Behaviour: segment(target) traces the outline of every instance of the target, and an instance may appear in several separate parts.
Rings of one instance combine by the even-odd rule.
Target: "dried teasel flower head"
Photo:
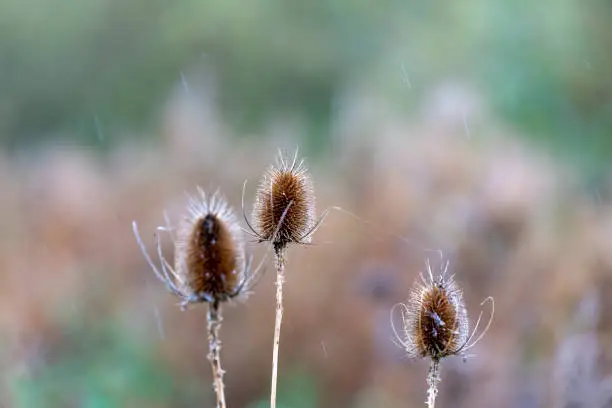
[[[157,228],[157,232],[169,232],[175,246],[175,260],[173,268],[162,254],[161,245],[158,234],[156,234],[157,252],[161,265],[161,272],[151,260],[141,240],[135,223],[133,223],[133,229],[144,256],[157,276],[171,292],[181,298],[183,308],[189,303],[211,302],[216,303],[234,298],[251,287],[259,269],[251,273],[251,259],[245,257],[245,247],[242,231],[233,210],[218,191],[209,198],[202,189],[198,188],[199,197],[189,197],[189,203],[186,214],[175,234],[166,216],[166,226]]]
[[[309,243],[312,235],[322,220],[316,221],[314,188],[311,178],[304,165],[303,159],[298,161],[298,151],[291,161],[286,160],[280,152],[277,164],[272,166],[266,171],[257,191],[255,203],[253,211],[254,227],[245,219],[255,237],[261,241],[270,241],[278,251],[290,243]]]
[[[233,210],[218,193],[207,200],[204,192],[200,190],[201,199],[191,198],[187,214],[178,228],[175,244],[175,270],[182,282],[183,290],[189,296],[205,301],[212,299],[226,300],[237,295],[240,290],[245,277],[246,264],[244,242],[242,232]]]
[[[417,358],[429,357],[436,362],[445,357],[456,355],[465,357],[465,353],[475,345],[484,335],[490,326],[493,318],[493,308],[491,313],[491,317],[483,331],[475,338],[482,316],[482,311],[475,324],[474,328],[470,333],[467,311],[464,305],[462,292],[455,281],[454,276],[447,274],[449,262],[446,262],[440,274],[435,277],[432,271],[430,261],[426,261],[428,277],[420,273],[420,279],[411,290],[408,302],[404,304],[398,304],[392,311],[392,325],[394,311],[399,307],[401,311],[403,326],[402,335],[396,332],[397,340],[410,357]],[[493,299],[489,297],[482,304],[490,301],[493,307]]]

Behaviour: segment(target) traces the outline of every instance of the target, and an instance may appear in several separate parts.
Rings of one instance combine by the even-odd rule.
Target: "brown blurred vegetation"
[[[315,380],[317,407],[391,407],[423,406],[426,363],[407,361],[393,341],[388,315],[393,304],[403,301],[428,256],[437,264],[439,257],[424,248],[442,248],[464,292],[470,315],[474,320],[486,295],[496,298],[494,326],[474,350],[475,358],[444,361],[440,407],[565,407],[574,399],[588,407],[587,398],[607,393],[604,378],[612,373],[612,255],[612,208],[609,202],[588,196],[569,169],[520,141],[500,126],[481,120],[467,137],[462,121],[435,113],[410,123],[365,99],[337,119],[333,146],[320,157],[307,160],[315,181],[319,211],[334,204],[360,216],[361,220],[334,209],[316,235],[313,246],[291,248],[289,255],[285,321],[281,345],[280,379],[298,370]],[[92,341],[84,333],[106,323],[119,328],[119,333],[153,355],[155,371],[169,372],[178,393],[195,388],[201,406],[212,406],[209,368],[205,362],[205,307],[194,307],[182,314],[173,299],[154,278],[137,247],[131,231],[131,220],[137,220],[146,242],[153,249],[152,231],[163,222],[164,209],[176,223],[186,202],[184,192],[194,192],[196,184],[210,190],[219,186],[238,210],[243,179],[248,179],[247,204],[252,199],[254,184],[281,146],[292,150],[297,142],[282,123],[264,139],[234,139],[213,116],[199,123],[183,109],[169,108],[165,117],[162,145],[124,144],[104,157],[64,145],[25,157],[5,156],[0,160],[0,281],[0,320],[2,349],[0,355],[4,384],[2,406],[31,406],[17,399],[19,383],[42,381],[42,373],[70,356],[82,359],[79,342]],[[240,407],[267,398],[273,325],[273,277],[269,270],[247,302],[227,308],[222,333],[229,406]],[[86,406],[75,384],[73,397],[50,384],[49,406]],[[121,401],[123,406],[168,406],[151,398],[139,396]],[[76,375],[88,378],[95,369],[92,364]],[[264,249],[254,244],[249,248],[260,260]],[[95,342],[94,354],[109,346],[106,342]],[[84,332],[72,328],[75,320],[81,321]],[[173,398],[174,406],[193,406]],[[168,239],[164,249],[170,257],[172,249]]]

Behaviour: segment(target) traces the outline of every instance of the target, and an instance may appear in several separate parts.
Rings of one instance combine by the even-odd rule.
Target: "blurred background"
[[[469,314],[475,320],[487,295],[496,298],[495,322],[466,363],[457,357],[443,362],[439,407],[612,407],[612,99],[612,3],[602,0],[484,1],[318,1],[272,0],[234,1],[0,0],[0,407],[214,407],[208,362],[204,305],[182,312],[148,268],[132,236],[131,221],[137,221],[146,244],[152,249],[154,227],[164,224],[164,210],[176,224],[197,184],[210,191],[219,187],[238,211],[243,181],[247,179],[246,210],[249,215],[256,182],[281,147],[291,153],[299,146],[315,179],[318,210],[337,205],[360,217],[333,210],[314,238],[316,245],[290,249],[279,385],[281,407],[424,407],[426,361],[410,361],[394,342],[389,317],[392,305],[405,300],[427,257],[439,267],[441,258],[429,249],[441,249],[464,292]],[[272,264],[250,298],[226,308],[222,336],[229,407],[267,407],[274,316]],[[265,248],[252,243],[248,250],[261,260]],[[173,249],[168,239],[163,248],[170,259]]]

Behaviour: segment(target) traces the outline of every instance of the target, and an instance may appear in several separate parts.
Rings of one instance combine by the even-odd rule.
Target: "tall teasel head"
[[[446,262],[443,269],[439,275],[434,276],[428,259],[426,263],[428,276],[420,275],[420,279],[412,289],[407,304],[399,304],[392,311],[392,323],[393,321],[393,312],[399,307],[401,311],[403,326],[402,335],[396,332],[397,339],[410,357],[417,358],[429,357],[436,362],[445,357],[456,355],[462,356],[482,338],[488,329],[493,319],[493,308],[489,320],[483,331],[475,338],[482,316],[482,311],[470,333],[468,315],[464,304],[462,291],[454,280],[454,275],[447,275],[449,263]],[[493,299],[489,297],[483,303],[490,301],[493,306]]]
[[[158,227],[156,236],[157,252],[161,265],[161,272],[151,260],[141,240],[135,222],[133,229],[144,256],[157,276],[173,294],[182,299],[182,304],[205,302],[216,303],[230,299],[240,294],[249,287],[254,275],[250,273],[250,259],[247,260],[242,232],[235,213],[218,191],[208,198],[204,191],[198,188],[199,197],[190,197],[187,211],[176,232],[170,226],[166,217],[166,227]],[[162,253],[158,232],[169,232],[175,246],[175,256],[174,267],[166,260]]]
[[[297,149],[292,161],[286,160],[280,153],[276,165],[271,166],[264,175],[257,191],[253,212],[254,228],[244,212],[244,187],[243,191],[243,215],[252,235],[261,242],[267,241],[272,243],[274,250],[276,270],[276,313],[273,346],[270,408],[276,408],[276,397],[280,336],[283,311],[283,286],[285,278],[285,249],[289,243],[305,244],[310,242],[311,237],[323,220],[327,212],[324,212],[319,220],[315,220],[315,198],[313,184],[309,174],[303,164],[303,160],[298,161],[298,154]]]
[[[189,297],[203,301],[220,300],[226,300],[237,295],[240,291],[245,278],[246,262],[244,242],[241,228],[233,210],[219,194],[214,194],[208,201],[204,192],[200,189],[200,199],[191,197],[187,213],[178,229],[175,244],[175,270],[183,285],[182,289]]]
[[[309,243],[312,235],[322,220],[316,221],[315,200],[313,182],[302,160],[298,161],[296,152],[292,162],[287,161],[280,152],[276,164],[268,168],[261,181],[257,192],[253,212],[254,227],[247,221],[254,236],[261,241],[270,241],[276,249],[281,249],[290,243]]]

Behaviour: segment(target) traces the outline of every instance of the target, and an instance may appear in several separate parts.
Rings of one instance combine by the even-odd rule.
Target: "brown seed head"
[[[452,276],[446,276],[446,267],[441,275],[434,277],[428,262],[429,279],[424,278],[421,274],[421,282],[417,282],[410,294],[409,303],[405,305],[404,324],[405,339],[401,340],[410,357],[429,357],[436,361],[448,356],[460,354],[467,344],[469,337],[469,326],[467,312],[464,305],[461,291]]]
[[[178,230],[175,246],[175,270],[178,278],[180,290],[189,301],[199,301],[204,302],[223,301],[235,296],[240,292],[244,281],[246,265],[244,243],[241,229],[233,210],[217,192],[208,201],[204,192],[199,189],[201,197],[197,198],[191,198],[187,214]]]
[[[261,240],[273,242],[274,246],[278,248],[283,248],[289,243],[306,243],[310,241],[310,236],[315,223],[315,199],[313,183],[302,161],[297,162],[297,155],[291,163],[287,162],[279,155],[278,164],[269,168],[265,174],[257,191],[253,214],[255,222],[255,230]]]

